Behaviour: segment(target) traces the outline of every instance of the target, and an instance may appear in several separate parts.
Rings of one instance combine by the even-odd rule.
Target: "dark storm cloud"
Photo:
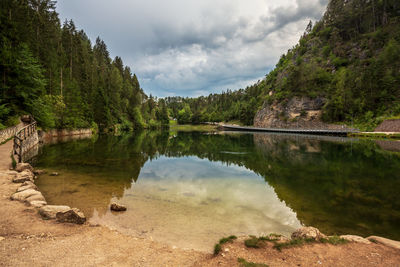
[[[251,2],[242,0],[204,0],[200,1],[174,0],[167,1],[159,0],[140,1],[116,0],[112,1],[102,0],[63,0],[58,2],[58,10],[62,18],[72,18],[78,26],[84,29],[93,41],[99,34],[108,45],[112,56],[118,55],[136,72],[145,91],[158,96],[177,95],[191,96],[210,93],[229,88],[236,89],[249,85],[261,78],[274,66],[279,56],[296,43],[310,19],[315,20],[320,18],[328,0],[252,0]]]

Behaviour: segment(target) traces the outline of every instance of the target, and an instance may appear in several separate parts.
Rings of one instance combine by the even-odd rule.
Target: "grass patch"
[[[14,138],[14,136],[11,137],[0,143],[0,145],[2,145],[6,143]]]
[[[348,243],[349,241],[339,237],[340,236],[331,236],[327,238],[323,238],[319,241],[322,243],[326,243],[334,245],[339,245]]]
[[[280,251],[284,248],[289,248],[299,246],[303,246],[301,245],[312,243],[316,243],[317,241],[313,239],[309,238],[310,239],[293,239],[287,242],[283,243],[277,243],[276,241],[273,247],[273,248],[278,249],[276,250]]]
[[[218,255],[221,250],[222,250],[222,246],[221,245],[229,242],[229,243],[233,242],[233,240],[237,239],[237,237],[233,235],[230,235],[232,236],[221,238],[219,241],[219,243],[215,244],[214,249],[214,255]]]
[[[388,134],[383,133],[365,132],[361,132],[359,133],[349,133],[348,136],[351,137],[369,138],[378,139],[400,139],[400,133]]]
[[[227,242],[231,242],[236,239],[237,239],[237,237],[233,235],[231,235],[231,236],[220,239],[219,244],[222,244],[220,245],[227,243]]]
[[[240,267],[268,267],[268,265],[262,263],[258,263],[248,262],[244,259],[242,258],[238,258],[238,262]]]
[[[12,165],[13,169],[15,169],[17,164],[16,160],[15,160],[13,152],[12,151],[10,156],[12,161]]]
[[[250,238],[245,240],[244,243],[246,247],[255,248],[260,248],[262,245],[264,241],[271,242],[275,242],[279,240],[280,240],[281,235],[275,234],[269,234],[271,235],[258,237],[254,236],[250,236]]]
[[[203,124],[197,125],[185,125],[173,124],[175,125],[170,125],[170,130],[173,131],[181,131],[186,132],[195,131],[210,132],[217,131],[217,126],[215,125],[207,125]]]
[[[303,245],[313,243],[322,243],[326,244],[339,245],[348,243],[349,241],[346,240],[337,236],[331,236],[329,237],[320,239],[319,241],[315,240],[311,238],[301,239],[293,239],[289,241],[284,243],[280,243],[274,242],[274,244],[273,248],[278,249],[276,250],[280,251],[285,248],[289,248]]]
[[[214,255],[218,255],[219,253],[222,249],[221,245],[218,243],[216,245],[215,243],[214,250]]]
[[[260,248],[260,244],[261,242],[259,241],[262,241],[258,238],[254,236],[250,236],[250,239],[246,239],[244,242],[245,246],[251,248]]]

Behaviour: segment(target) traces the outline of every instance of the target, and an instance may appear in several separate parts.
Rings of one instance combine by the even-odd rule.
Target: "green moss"
[[[14,155],[15,154],[11,153],[10,158],[11,156],[12,164],[13,169],[15,169],[17,164],[16,159],[15,161]]]
[[[273,248],[278,249],[276,250],[280,251],[284,248],[289,248],[299,246],[301,246],[305,244],[312,243],[316,243],[317,241],[313,239],[309,238],[311,239],[306,238],[308,239],[293,239],[287,242],[283,243],[277,243],[276,241],[273,247]]]
[[[222,244],[220,245],[227,243],[227,242],[231,242],[235,239],[237,239],[237,237],[233,235],[231,235],[231,236],[220,239],[219,244]]]
[[[259,248],[260,246],[260,241],[257,237],[253,236],[252,235],[250,239],[246,239],[244,242],[245,246],[251,248]]]
[[[248,262],[244,259],[242,258],[238,258],[238,262],[240,267],[268,267],[268,265],[262,263],[258,263]]]
[[[328,243],[334,245],[339,245],[348,243],[349,241],[339,237],[340,236],[329,236],[331,237],[321,239],[320,242],[323,243]]]
[[[233,240],[237,239],[237,237],[233,235],[230,235],[232,236],[221,238],[219,241],[219,243],[215,244],[214,249],[214,255],[218,255],[221,250],[222,250],[222,246],[221,245],[230,242],[228,243],[233,242]]]
[[[218,255],[219,253],[222,249],[221,245],[219,244],[215,244],[214,249],[214,255]]]

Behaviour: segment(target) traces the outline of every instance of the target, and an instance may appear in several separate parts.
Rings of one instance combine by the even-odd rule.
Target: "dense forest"
[[[136,76],[129,67],[124,65],[120,57],[111,58],[105,43],[98,37],[93,45],[83,30],[78,30],[72,20],[61,23],[55,9],[56,1],[46,0],[3,0],[0,6],[0,73],[1,77],[0,108],[0,128],[15,124],[20,114],[31,113],[43,128],[74,128],[91,127],[109,130],[118,128],[126,130],[167,125],[170,117],[176,118],[180,124],[191,123],[233,121],[252,126],[255,113],[268,103],[287,103],[293,96],[323,97],[325,101],[322,119],[327,122],[348,122],[354,120],[360,124],[374,125],[384,118],[400,115],[400,2],[396,0],[331,0],[323,17],[314,24],[310,22],[297,44],[282,55],[275,67],[264,79],[244,89],[194,98],[172,97],[158,100],[143,93]]]
[[[243,124],[251,125],[255,114],[264,104],[287,103],[293,96],[323,97],[326,101],[323,110],[323,120],[327,122],[349,122],[353,120],[360,125],[374,125],[385,117],[400,116],[400,0],[331,0],[324,15],[320,21],[314,24],[310,22],[297,44],[281,57],[273,70],[260,82],[243,90],[225,92],[197,98],[166,98],[167,103],[172,115],[182,123],[195,123],[207,121],[239,121]]]
[[[28,113],[33,115],[42,128],[81,128],[92,127],[107,130],[118,128],[122,130],[127,130],[135,128],[158,127],[169,122],[166,106],[164,100],[156,101],[152,96],[148,97],[141,88],[136,76],[128,66],[124,66],[122,59],[118,56],[111,60],[106,44],[99,37],[93,46],[83,30],[78,30],[72,20],[61,23],[55,10],[57,1],[45,0],[2,0],[0,10],[0,67],[1,81],[0,104],[0,129],[14,124],[18,121],[19,115]]]

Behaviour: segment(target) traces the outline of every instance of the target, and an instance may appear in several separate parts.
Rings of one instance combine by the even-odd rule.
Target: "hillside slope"
[[[228,90],[219,94],[211,94],[205,97],[191,98],[170,97],[166,99],[171,115],[183,123],[196,123],[208,121],[236,121],[242,124],[266,127],[305,127],[309,128],[330,127],[343,127],[337,124],[353,125],[362,129],[373,128],[386,117],[399,116],[400,109],[400,0],[331,0],[323,17],[314,25],[310,22],[298,43],[281,57],[274,69],[262,80],[247,88],[234,91]]]
[[[272,127],[289,127],[299,123],[306,126],[323,125],[322,122],[353,122],[374,125],[379,122],[379,117],[400,114],[400,2],[396,0],[373,1],[361,0],[332,0],[329,4],[323,18],[313,26],[310,22],[304,34],[297,45],[281,57],[274,70],[267,75],[263,92],[259,97],[263,99],[263,105],[256,115],[254,122],[255,126]]]

